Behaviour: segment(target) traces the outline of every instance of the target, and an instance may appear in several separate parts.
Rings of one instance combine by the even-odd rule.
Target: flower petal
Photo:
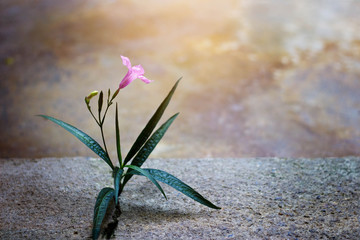
[[[150,80],[145,77],[142,75],[137,77],[142,80],[144,82],[148,84],[149,83],[153,81],[154,80]]]
[[[128,85],[138,77],[135,73],[134,75],[130,70],[128,72],[120,83],[119,85],[119,89],[121,89],[127,86]]]
[[[133,72],[138,75],[143,75],[144,74],[144,70],[142,66],[140,65],[135,65],[137,66],[133,66],[132,69]]]
[[[132,70],[131,63],[129,59],[130,58],[124,57],[126,56],[121,56],[123,63],[123,65],[127,66],[130,72]]]
[[[143,75],[145,72],[142,66],[141,65],[137,65],[132,67],[129,58],[125,57],[126,56],[121,56],[122,60],[124,65],[128,67],[128,71],[124,78],[122,80],[119,85],[119,89],[121,89],[127,86],[128,85],[137,78],[141,79],[143,82],[148,83],[152,82],[152,80],[150,80],[143,76]]]

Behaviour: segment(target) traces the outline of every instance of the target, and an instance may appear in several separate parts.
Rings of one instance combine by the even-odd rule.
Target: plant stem
[[[100,124],[98,120],[96,118],[92,112],[90,107],[88,105],[88,109],[94,119],[99,126],[100,126]]]
[[[104,114],[102,119],[101,120],[101,116],[99,112],[99,119],[100,123],[99,125],[101,132],[103,142],[105,150],[105,151],[108,155],[109,157],[109,155],[106,144],[104,135],[103,126],[104,121],[108,110],[111,104],[109,104],[108,102],[107,107]]]
[[[100,127],[102,139],[104,145],[104,149],[106,153],[108,156],[109,158],[109,152],[108,152],[105,140],[103,125],[105,120],[106,115],[111,104],[115,97],[116,97],[119,90],[117,90],[116,95],[115,93],[109,102],[109,96],[111,95],[108,96],[107,105],[106,109],[103,115],[103,117],[101,117],[101,111],[99,107],[98,119],[96,118],[91,110],[91,109],[88,103],[87,102],[87,107],[91,115],[98,125]]]
[[[107,112],[109,108],[112,103],[113,102],[111,102],[107,104],[107,107],[103,116],[102,120],[100,120],[100,116],[99,114],[99,118],[101,125],[103,125]]]
[[[103,124],[101,124],[100,127],[102,138],[105,150],[105,152],[107,153],[108,157],[109,155],[105,141],[104,133],[103,128]]]

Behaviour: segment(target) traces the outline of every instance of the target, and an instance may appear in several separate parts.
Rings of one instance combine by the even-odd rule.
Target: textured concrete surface
[[[114,239],[360,239],[360,158],[355,157],[307,159],[254,158],[232,159],[150,159],[146,165],[168,171],[189,184],[217,205],[221,206],[222,210],[212,210],[194,202],[170,188],[164,187],[169,199],[165,201],[155,187],[148,180],[137,176],[124,192],[121,198],[122,214]],[[93,207],[97,193],[103,186],[111,186],[111,180],[107,166],[100,159],[80,158],[20,159],[1,159],[0,164],[0,239],[85,239],[90,236]]]
[[[0,157],[38,157],[87,156],[87,149],[79,142],[52,125],[33,116],[37,114],[45,114],[61,118],[87,131],[96,138],[100,140],[98,132],[83,103],[83,97],[93,90],[115,90],[127,70],[121,63],[120,54],[128,56],[134,64],[142,64],[148,78],[155,80],[151,85],[145,85],[138,81],[126,88],[119,97],[123,143],[127,146],[131,144],[175,80],[184,76],[167,114],[182,112],[153,156],[165,158],[174,157],[262,157],[266,156],[303,157],[319,157],[360,155],[360,66],[360,0],[297,1],[273,0],[202,0],[192,1],[174,0],[170,1],[152,0],[141,1],[125,0],[68,0],[64,1],[48,0],[0,0]],[[113,136],[113,119],[109,119],[105,129],[108,136]]]

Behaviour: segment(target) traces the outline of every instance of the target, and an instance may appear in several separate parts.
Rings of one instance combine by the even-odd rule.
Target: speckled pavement
[[[255,158],[225,159],[149,159],[146,165],[168,171],[193,187],[214,203],[222,207],[222,210],[213,210],[196,203],[171,188],[164,186],[169,201],[164,200],[156,188],[144,178],[137,176],[128,185],[121,198],[122,215],[113,239],[360,239],[360,157],[346,157],[345,158],[307,159]],[[112,181],[107,165],[97,158],[72,158],[14,159],[0,159],[0,239],[90,239],[93,207],[97,193],[103,186],[111,186]]]

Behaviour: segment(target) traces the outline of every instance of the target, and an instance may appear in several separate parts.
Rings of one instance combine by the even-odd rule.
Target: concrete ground
[[[227,159],[150,159],[146,165],[168,171],[193,187],[215,204],[221,206],[222,210],[213,210],[196,203],[171,188],[164,188],[169,200],[164,200],[156,188],[147,180],[138,176],[126,188],[121,198],[122,215],[113,239],[360,239],[360,157],[345,157],[343,158],[305,159],[255,158]],[[99,159],[78,157],[74,158],[13,159],[0,159],[0,239],[85,239],[90,238],[93,207],[97,193],[103,187],[112,185],[108,166]]]

